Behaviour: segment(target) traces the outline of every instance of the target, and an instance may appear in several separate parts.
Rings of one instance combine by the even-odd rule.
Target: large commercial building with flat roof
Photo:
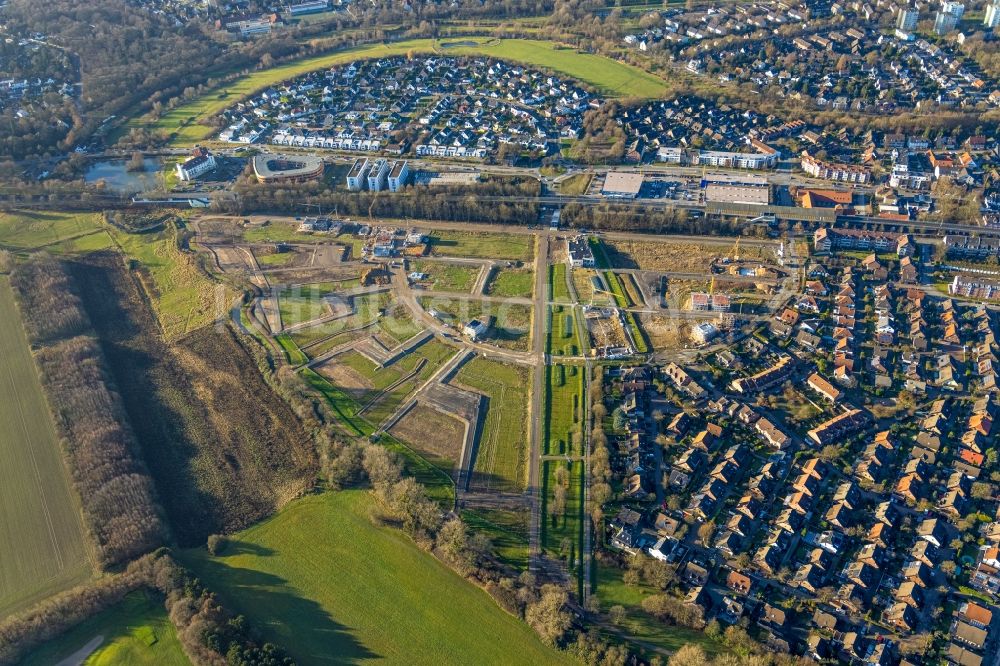
[[[604,185],[601,192],[603,196],[608,198],[629,199],[633,199],[637,197],[645,177],[640,173],[612,172],[608,172],[606,176]]]
[[[715,202],[760,205],[764,206],[770,204],[770,186],[767,184],[731,182],[726,184],[720,183],[708,183],[705,188],[705,200],[709,202]]]

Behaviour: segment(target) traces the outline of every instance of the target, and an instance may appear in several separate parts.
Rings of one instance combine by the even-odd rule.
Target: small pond
[[[162,186],[162,178],[161,173],[163,166],[162,159],[154,157],[146,157],[143,161],[143,169],[139,171],[130,171],[127,166],[128,161],[123,159],[96,161],[89,164],[84,175],[86,183],[96,183],[103,180],[109,190],[119,193],[129,194],[153,190]]]

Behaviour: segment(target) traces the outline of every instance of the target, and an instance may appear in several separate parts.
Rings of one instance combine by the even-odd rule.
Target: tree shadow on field
[[[209,421],[204,405],[191,398],[192,393],[186,377],[159,336],[159,328],[151,305],[140,290],[136,277],[127,271],[118,257],[98,252],[86,261],[77,261],[70,264],[80,297],[96,331],[113,380],[109,382],[120,396],[130,425],[138,440],[144,461],[156,485],[159,499],[165,510],[174,535],[181,546],[200,545],[209,534],[222,530],[219,501],[203,491],[192,462],[198,454],[198,449],[187,428],[191,423],[198,428]],[[202,433],[203,440],[211,433]]]
[[[336,665],[355,664],[361,661],[382,658],[360,642],[349,627],[335,621],[325,609],[314,601],[304,598],[281,577],[265,572],[237,567],[199,555],[196,560],[187,562],[211,591],[217,593],[226,606],[248,616],[251,625],[262,638],[279,646],[300,664]],[[229,547],[251,545],[237,541]]]
[[[239,540],[228,539],[224,549],[222,551],[222,556],[243,555],[251,555],[259,557],[268,557],[276,554],[276,550],[250,542]]]

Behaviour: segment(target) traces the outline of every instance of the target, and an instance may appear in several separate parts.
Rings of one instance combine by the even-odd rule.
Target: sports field
[[[235,610],[244,614],[265,637],[285,647],[295,661],[301,665],[354,663],[419,664],[538,664],[569,663],[567,659],[543,646],[527,626],[501,610],[487,594],[456,575],[397,530],[375,526],[369,517],[373,501],[367,491],[345,491],[304,498],[289,505],[279,515],[234,536],[222,557],[209,557],[203,548],[184,552],[179,556]],[[496,645],[518,646],[515,652],[498,652]]]
[[[45,666],[56,664],[79,651],[86,651],[87,646],[96,647],[83,662],[84,666],[115,666],[119,665],[140,666],[186,666],[191,663],[184,654],[174,628],[170,622],[161,600],[143,592],[134,592],[126,597],[116,606],[85,621],[67,633],[49,642],[22,662],[22,666]]]
[[[0,618],[46,596],[84,581],[92,574],[81,520],[62,460],[57,437],[16,307],[7,276],[0,276],[0,423],[4,426],[0,440]]]
[[[291,79],[311,71],[363,59],[379,58],[410,53],[435,53],[441,55],[483,55],[520,62],[527,65],[548,69],[590,85],[608,97],[651,98],[661,97],[667,91],[667,82],[641,69],[596,54],[587,54],[547,41],[520,39],[494,39],[483,37],[459,37],[439,42],[430,38],[359,46],[325,55],[297,60],[251,74],[208,91],[197,98],[166,113],[156,122],[144,117],[131,120],[124,128],[143,127],[170,135],[174,145],[187,145],[204,139],[212,133],[212,129],[200,123],[244,98],[279,82]]]

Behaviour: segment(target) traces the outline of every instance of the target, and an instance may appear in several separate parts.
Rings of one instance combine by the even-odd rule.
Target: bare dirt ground
[[[392,427],[389,433],[410,444],[420,452],[436,458],[444,459],[456,464],[460,457],[464,439],[465,425],[458,419],[431,407],[419,403]]]
[[[690,323],[667,315],[652,314],[642,318],[642,325],[653,348],[657,351],[679,349],[690,343]]]
[[[348,366],[340,363],[334,358],[314,367],[315,371],[335,385],[356,399],[361,399],[375,388],[369,380]]]

